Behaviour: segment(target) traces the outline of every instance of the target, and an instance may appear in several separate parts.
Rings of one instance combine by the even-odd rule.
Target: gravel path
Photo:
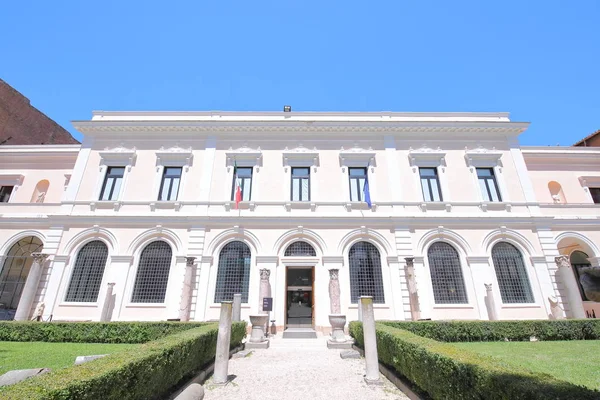
[[[341,359],[340,350],[326,349],[326,338],[310,339],[284,339],[277,337],[271,340],[271,348],[264,350],[255,350],[245,358],[232,358],[229,362],[229,374],[236,377],[225,386],[215,386],[210,378],[205,384],[205,400],[237,399],[250,400],[290,399],[329,400],[337,399],[350,400],[376,400],[409,399],[382,375],[383,386],[368,386],[364,381],[364,359]]]

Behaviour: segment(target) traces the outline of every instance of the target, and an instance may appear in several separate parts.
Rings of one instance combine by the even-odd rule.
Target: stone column
[[[340,292],[339,273],[339,269],[329,269],[330,278],[329,285],[330,307],[331,314],[341,314]]]
[[[213,376],[214,384],[223,385],[228,382],[228,367],[230,343],[232,316],[232,302],[221,302],[221,309],[218,332],[215,362]]]
[[[42,274],[43,270],[43,265],[49,254],[39,253],[32,253],[33,262],[32,264],[27,278],[22,293],[14,318],[17,321],[24,321],[28,320],[37,292]]]
[[[107,289],[105,294],[105,298],[100,318],[100,322],[110,322],[112,318],[113,292],[115,283],[107,283]]]
[[[406,264],[405,271],[409,295],[410,307],[411,313],[411,317],[413,321],[419,320],[421,318],[420,313],[420,308],[418,294],[415,277],[414,268],[414,257],[405,257]]]
[[[263,299],[266,297],[271,297],[271,288],[269,280],[270,274],[271,273],[270,269],[264,268],[260,270],[260,279],[259,302],[258,314],[263,314],[268,312],[263,311]]]
[[[233,321],[241,321],[241,306],[242,294],[234,294],[233,299]]]
[[[186,268],[184,278],[181,301],[180,304],[179,317],[180,321],[189,321],[193,288],[194,278],[194,269],[196,257],[185,257],[186,261]]]
[[[367,384],[378,384],[381,382],[379,376],[378,353],[377,349],[375,321],[373,307],[373,296],[360,296],[360,307],[362,308],[363,328],[365,359],[366,369],[365,380]]]
[[[555,261],[564,286],[567,292],[567,296],[569,303],[569,307],[571,311],[571,318],[586,318],[581,296],[577,282],[568,256],[562,255],[564,256],[555,257]]]
[[[491,283],[489,284],[483,284],[485,285],[486,293],[485,303],[488,315],[489,320],[493,321],[498,319],[497,314],[496,308],[495,301],[492,289],[492,285]]]

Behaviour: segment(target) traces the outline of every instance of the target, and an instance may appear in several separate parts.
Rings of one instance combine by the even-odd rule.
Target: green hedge
[[[0,398],[9,400],[18,399],[38,400],[97,399],[154,399],[163,398],[172,390],[212,360],[215,355],[218,328],[216,324],[207,324],[203,326],[191,329],[140,345],[133,349],[118,352],[92,362],[59,370],[0,389]],[[246,322],[237,322],[232,325],[231,347],[239,345],[246,332]]]
[[[498,341],[507,339],[511,341],[529,341],[532,335],[541,340],[600,340],[600,319],[581,319],[579,320],[533,320],[511,321],[420,321],[416,322],[406,321],[382,321],[386,325],[410,331],[420,336],[446,342]]]
[[[169,335],[205,325],[205,323],[189,322],[113,322],[103,323],[93,322],[49,323],[2,321],[0,325],[0,341],[18,341],[23,342],[32,341],[55,342],[113,343],[143,343]]]
[[[451,344],[439,342],[386,324],[377,323],[377,340],[379,360],[394,369],[434,399],[505,399],[518,400],[523,399],[588,400],[600,398],[600,392],[555,379],[551,376],[513,367],[507,367],[490,357],[459,349]],[[362,323],[354,321],[350,325],[350,332],[360,346],[363,346]]]

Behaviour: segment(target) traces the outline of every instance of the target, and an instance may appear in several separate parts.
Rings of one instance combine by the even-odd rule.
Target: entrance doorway
[[[285,328],[314,328],[314,267],[287,267],[286,272],[286,319]]]

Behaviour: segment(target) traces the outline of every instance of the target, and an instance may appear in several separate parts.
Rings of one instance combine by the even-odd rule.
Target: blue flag
[[[371,200],[369,188],[369,183],[367,178],[365,181],[365,183],[363,188],[364,200],[367,204],[370,209],[371,207]]]

